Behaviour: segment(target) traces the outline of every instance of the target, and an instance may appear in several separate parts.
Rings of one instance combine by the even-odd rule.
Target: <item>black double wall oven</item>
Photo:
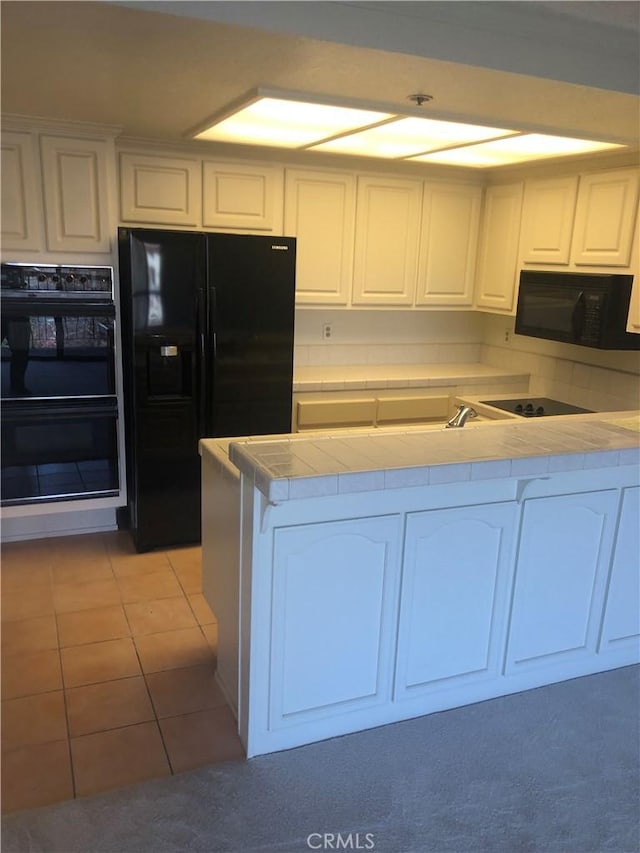
[[[118,414],[115,373],[115,311],[112,268],[17,264],[1,264],[1,395],[2,505],[6,506],[118,495],[119,486],[118,465]]]

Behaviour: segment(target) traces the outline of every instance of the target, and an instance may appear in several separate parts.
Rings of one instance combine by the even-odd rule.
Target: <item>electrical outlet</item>
[[[505,329],[503,339],[505,343],[509,343],[511,334],[509,329]]]
[[[322,327],[322,336],[323,340],[330,340],[332,337],[332,325],[329,323],[324,323]]]

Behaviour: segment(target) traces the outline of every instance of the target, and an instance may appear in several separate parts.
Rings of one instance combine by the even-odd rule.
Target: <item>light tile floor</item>
[[[41,806],[187,770],[219,761],[245,757],[232,715],[214,678],[218,624],[201,592],[201,550],[198,546],[137,555],[125,531],[3,544],[1,565],[2,661],[2,812]]]

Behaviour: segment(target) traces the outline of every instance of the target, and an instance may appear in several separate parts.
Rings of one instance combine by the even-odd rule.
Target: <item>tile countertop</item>
[[[456,364],[402,364],[334,366],[308,366],[294,368],[293,391],[297,393],[304,392],[367,389],[436,387],[481,384],[494,381],[515,382],[529,380],[529,374],[520,372],[505,370],[476,362]]]
[[[640,464],[640,412],[624,411],[529,420],[489,421],[459,429],[443,429],[441,425],[425,428],[332,431],[274,437],[257,436],[237,439],[206,439],[201,441],[201,451],[210,453],[227,468],[234,466],[253,479],[256,486],[272,502],[394,488],[536,475],[574,470]]]

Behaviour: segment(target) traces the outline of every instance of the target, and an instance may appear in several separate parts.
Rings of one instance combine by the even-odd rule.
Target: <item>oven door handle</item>
[[[36,300],[14,299],[3,297],[2,302],[2,313],[7,316],[47,316],[66,317],[73,316],[115,318],[115,305],[110,302],[89,302],[73,300]]]

